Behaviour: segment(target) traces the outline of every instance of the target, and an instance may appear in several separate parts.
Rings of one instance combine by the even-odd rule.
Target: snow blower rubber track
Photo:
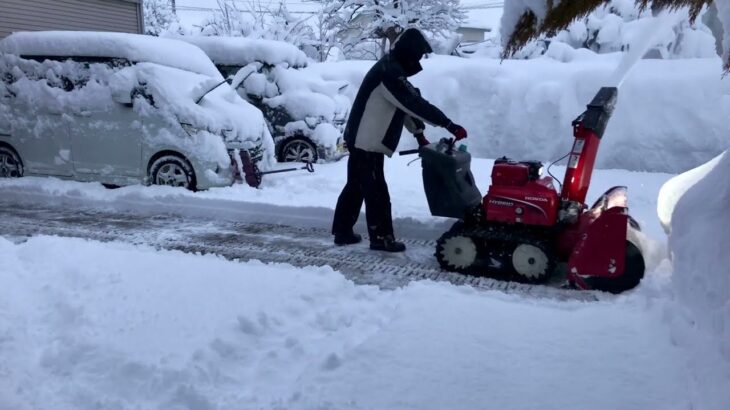
[[[364,244],[344,248],[332,246],[331,235],[324,229],[267,224],[249,224],[166,215],[148,216],[125,212],[95,209],[75,209],[47,204],[7,203],[0,202],[4,212],[0,222],[0,235],[20,241],[35,235],[52,235],[104,241],[116,241],[190,253],[215,254],[230,260],[259,260],[264,262],[287,263],[298,267],[317,266],[330,266],[357,284],[372,285],[385,289],[395,289],[414,281],[427,280],[470,286],[478,290],[493,290],[532,297],[565,300],[595,301],[609,296],[598,292],[561,289],[558,281],[545,285],[501,281],[486,277],[471,276],[441,270],[432,256],[435,243],[429,240],[403,239],[408,246],[406,254],[396,255],[371,252]]]
[[[462,222],[458,222],[437,241],[436,257],[441,267],[446,270],[454,271],[473,276],[485,276],[496,279],[526,283],[543,283],[555,272],[556,260],[549,246],[549,242],[538,233],[526,228],[520,229],[498,225],[483,227],[465,227]],[[527,265],[518,263],[519,250],[530,247],[536,249],[541,257],[529,258]],[[459,247],[459,242],[465,245],[465,248]],[[530,269],[531,264],[536,269]]]

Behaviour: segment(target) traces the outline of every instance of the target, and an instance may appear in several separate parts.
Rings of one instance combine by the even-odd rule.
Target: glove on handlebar
[[[467,138],[467,131],[462,126],[455,124],[451,121],[446,127],[446,128],[450,133],[454,135],[456,141],[458,141]]]
[[[416,134],[415,137],[419,146],[420,147],[425,146],[430,144],[430,143],[423,133],[418,133],[420,134]]]

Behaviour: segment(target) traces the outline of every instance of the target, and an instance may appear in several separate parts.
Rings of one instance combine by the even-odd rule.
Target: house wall
[[[143,33],[143,23],[141,9],[141,0],[0,0],[0,39],[16,31],[63,30],[104,31],[111,31],[137,33]]]

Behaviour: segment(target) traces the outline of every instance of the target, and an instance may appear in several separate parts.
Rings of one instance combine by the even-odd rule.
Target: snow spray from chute
[[[633,66],[643,57],[654,43],[657,36],[660,32],[662,27],[668,24],[674,24],[669,13],[664,11],[654,18],[654,24],[649,24],[645,26],[638,37],[639,40],[634,43],[629,45],[628,52],[625,53],[620,63],[608,81],[608,86],[620,88],[620,86]]]

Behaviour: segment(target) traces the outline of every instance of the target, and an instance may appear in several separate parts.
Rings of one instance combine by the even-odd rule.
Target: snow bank
[[[45,32],[16,32],[0,41],[0,52],[29,56],[66,56],[89,57],[106,57],[123,58],[133,62],[150,62],[186,70],[216,78],[220,78],[220,74],[212,63],[200,49],[185,43],[178,41],[150,36],[122,33],[106,32],[43,31]]]
[[[660,223],[667,234],[671,234],[672,216],[677,203],[686,192],[710,173],[727,154],[727,150],[705,164],[676,176],[665,183],[660,189],[657,201],[657,213]]]
[[[672,256],[674,271],[672,280],[684,318],[677,319],[679,330],[675,332],[679,343],[691,348],[693,355],[690,366],[694,374],[693,382],[698,408],[709,409],[725,409],[730,401],[730,293],[730,254],[728,246],[730,242],[730,213],[727,208],[730,203],[730,184],[727,179],[730,174],[730,155],[726,152],[711,162],[677,179],[670,181],[670,188],[678,186],[684,189],[691,185],[676,203],[671,220],[671,233],[669,239],[669,248]],[[680,319],[686,319],[693,332],[687,333]]]
[[[526,299],[497,292],[477,292],[470,288],[422,281],[391,292],[353,284],[328,268],[295,269],[290,266],[229,262],[212,255],[200,256],[113,243],[104,244],[75,239],[37,237],[16,245],[0,237],[0,375],[0,401],[5,409],[41,409],[170,409],[473,409],[488,406],[506,409],[564,409],[627,410],[690,408],[684,374],[683,351],[672,344],[661,317],[663,300],[647,300],[636,294],[594,303]]]
[[[437,56],[424,61],[424,71],[411,79],[423,95],[469,131],[468,148],[475,156],[493,158],[504,155],[525,159],[554,160],[569,150],[572,142],[571,121],[581,113],[600,87],[606,85],[621,58],[620,54],[601,55],[593,58],[578,50],[563,49],[559,50],[565,63],[548,56],[528,61],[477,59],[465,59],[443,56]],[[598,154],[598,167],[671,172],[680,172],[703,163],[717,155],[730,145],[730,125],[726,120],[730,107],[730,77],[721,78],[721,63],[718,58],[685,60],[640,60],[621,86],[617,105]],[[314,64],[307,68],[327,78],[349,81],[352,85],[348,91],[352,97],[372,62],[352,62]],[[449,135],[443,129],[428,129],[432,140]]]
[[[290,67],[300,68],[306,66],[308,61],[306,55],[294,45],[281,41],[258,39],[252,39],[240,37],[210,36],[174,36],[170,38],[193,44],[201,49],[218,65],[244,66],[253,62],[261,62],[271,65],[286,64]]]

